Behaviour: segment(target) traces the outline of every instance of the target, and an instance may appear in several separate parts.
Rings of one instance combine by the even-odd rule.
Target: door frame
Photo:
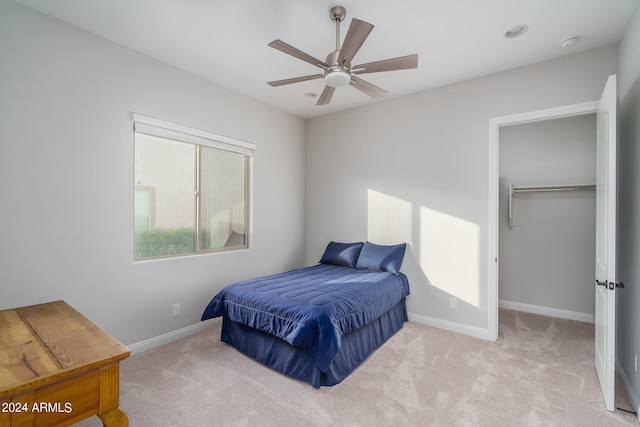
[[[489,121],[489,135],[490,143],[489,152],[490,156],[489,163],[489,186],[488,261],[488,340],[498,340],[499,281],[499,275],[499,163],[499,131],[501,127],[534,122],[597,113],[598,101],[582,103],[492,118]]]

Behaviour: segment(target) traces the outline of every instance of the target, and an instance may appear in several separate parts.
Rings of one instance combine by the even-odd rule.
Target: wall
[[[412,293],[408,300],[408,308],[414,320],[479,336],[488,336],[488,248],[489,120],[495,117],[597,100],[600,96],[608,76],[617,71],[617,46],[608,46],[560,59],[537,64],[370,105],[362,108],[309,120],[307,124],[306,246],[305,257],[307,263],[318,261],[328,240],[351,241],[368,239],[382,244],[406,241],[410,244],[402,270],[409,276]],[[449,308],[450,298],[457,298],[457,309]]]
[[[595,191],[546,192],[538,193],[517,193],[512,199],[512,218],[510,227],[509,214],[509,185],[521,186],[571,184],[593,184],[596,180],[596,127],[595,114],[500,127],[499,139],[500,197],[499,248],[500,252],[499,275],[499,296],[502,306],[505,302],[524,304],[528,307],[511,304],[505,306],[532,311],[551,312],[556,315],[592,322],[595,306],[593,278],[595,268]]]
[[[202,310],[214,293],[229,282],[301,266],[303,259],[305,125],[304,121],[100,38],[12,2],[0,3],[0,160],[1,201],[0,220],[0,309],[64,299],[125,344],[135,343],[199,323]],[[253,248],[248,251],[185,257],[157,261],[133,262],[133,130],[131,116],[133,112],[255,143],[253,178]],[[181,315],[172,317],[172,303],[181,303]]]
[[[619,165],[618,226],[618,281],[625,283],[625,289],[617,289],[617,359],[631,397],[636,408],[640,409],[640,371],[636,372],[634,368],[633,355],[640,355],[640,270],[640,169],[640,96],[640,6],[633,16],[620,44],[620,54],[618,87],[620,111],[619,116]]]

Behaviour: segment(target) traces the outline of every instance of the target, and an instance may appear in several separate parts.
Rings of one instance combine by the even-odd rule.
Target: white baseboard
[[[409,321],[444,330],[486,340],[491,340],[489,337],[489,333],[488,329],[484,329],[455,322],[434,318],[431,317],[413,313],[408,313]]]
[[[500,300],[499,303],[499,308],[507,309],[548,316],[590,323],[594,323],[593,314],[585,313],[553,308],[508,301]]]
[[[623,382],[624,387],[631,402],[632,407],[636,408],[637,418],[640,423],[640,397],[633,387],[628,376],[619,362],[616,358],[616,370]]]
[[[167,333],[141,341],[127,346],[131,352],[131,356],[145,352],[170,343],[177,340],[205,330],[211,328],[215,322],[219,322],[221,318],[215,318],[195,324]]]

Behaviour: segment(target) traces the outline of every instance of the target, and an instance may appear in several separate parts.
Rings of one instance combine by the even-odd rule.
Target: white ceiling
[[[305,97],[308,92],[320,94],[325,86],[322,79],[273,88],[267,85],[268,81],[318,73],[320,69],[267,46],[273,40],[280,39],[321,60],[335,49],[335,25],[329,16],[329,9],[337,4],[347,8],[347,17],[341,27],[341,39],[345,36],[349,24],[354,17],[376,26],[354,59],[355,64],[418,53],[418,69],[368,74],[361,77],[391,92],[383,100],[451,83],[584,51],[619,41],[640,0],[343,0],[339,1],[319,0],[15,0],[23,4],[154,58],[303,118],[310,118],[376,102],[353,87],[337,88],[330,105],[315,106],[316,99]],[[524,23],[530,28],[523,37],[508,39],[503,36],[509,28]],[[580,36],[579,43],[569,48],[560,47],[560,40],[576,35]]]

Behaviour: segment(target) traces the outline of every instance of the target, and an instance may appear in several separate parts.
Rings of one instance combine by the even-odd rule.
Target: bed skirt
[[[360,329],[347,334],[342,337],[340,350],[333,359],[329,369],[325,372],[321,371],[315,362],[312,354],[304,348],[292,346],[284,340],[250,327],[231,321],[225,316],[223,320],[221,335],[222,341],[233,346],[246,355],[271,368],[292,377],[309,383],[315,387],[336,385],[342,381],[403,326],[404,322],[408,320],[405,299],[402,299],[398,304],[377,319]]]

